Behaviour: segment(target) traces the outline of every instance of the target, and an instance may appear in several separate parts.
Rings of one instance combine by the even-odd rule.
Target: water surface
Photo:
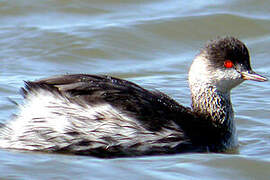
[[[13,0],[0,2],[0,99],[1,123],[10,120],[12,114],[17,112],[16,105],[10,103],[9,98],[17,102],[23,102],[18,90],[23,84],[23,80],[33,80],[57,74],[78,73],[107,74],[130,80],[146,88],[161,90],[186,106],[190,106],[190,95],[187,82],[187,73],[192,60],[206,41],[215,37],[229,35],[235,36],[245,42],[250,50],[252,65],[256,71],[270,77],[269,49],[270,45],[270,7],[268,1],[242,0],[218,1],[192,1],[182,2],[174,0],[168,1],[159,0],[137,1],[104,0],[56,1]],[[232,92],[232,99],[235,111],[240,145],[238,154],[185,154],[134,158],[100,159],[91,157],[35,153],[0,150],[0,179],[173,179],[246,179],[270,179],[270,114],[269,83],[246,82]]]

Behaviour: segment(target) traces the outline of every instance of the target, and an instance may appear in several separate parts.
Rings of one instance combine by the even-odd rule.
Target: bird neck
[[[221,150],[222,151],[228,149],[234,149],[238,145],[237,134],[234,119],[234,114],[230,98],[230,93],[224,93],[219,91],[214,87],[210,86],[206,87],[200,86],[200,88],[197,87],[196,90],[192,89],[192,108],[195,114],[201,117],[197,123],[199,127],[198,128],[198,136],[194,138],[200,143],[203,136],[210,151],[217,151]],[[206,123],[207,127],[204,127]]]
[[[207,117],[207,119],[211,121],[216,127],[226,126],[231,124],[233,120],[233,111],[231,102],[230,97],[230,92],[231,88],[228,84],[224,79],[222,75],[213,69],[209,60],[206,58],[205,53],[202,53],[196,57],[193,62],[190,68],[189,73],[189,84],[192,96],[192,105],[193,111],[197,113],[203,117]]]
[[[215,87],[208,85],[203,85],[201,83],[199,87],[191,87],[192,93],[192,107],[193,111],[200,115],[204,117],[206,117],[211,120],[214,126],[223,128],[227,128],[231,129],[233,125],[234,114],[230,98],[230,92],[225,93],[221,91],[218,91]]]

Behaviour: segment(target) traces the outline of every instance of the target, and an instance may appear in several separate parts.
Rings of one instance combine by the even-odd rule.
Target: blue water
[[[106,74],[130,80],[146,88],[159,90],[169,95],[186,106],[190,105],[190,95],[187,82],[187,72],[192,60],[205,42],[218,36],[232,35],[237,37],[247,44],[250,51],[252,66],[255,71],[270,78],[269,48],[270,44],[270,7],[268,1],[243,1],[239,0],[221,1],[190,1],[186,2],[174,1],[136,1],[102,0],[89,2],[84,0],[78,1],[53,1],[16,0],[0,2],[0,95],[0,122],[10,121],[12,114],[17,112],[17,106],[11,103],[8,98],[20,103],[23,99],[18,92],[24,80],[33,80],[57,74],[76,73]],[[234,105],[237,126],[240,145],[238,154],[186,154],[130,158],[100,159],[84,156],[77,156],[0,150],[0,179],[131,179],[231,179],[270,179],[270,114],[269,83],[246,82],[232,91],[232,101]]]

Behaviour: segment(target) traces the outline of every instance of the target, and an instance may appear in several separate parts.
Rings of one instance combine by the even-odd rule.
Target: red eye
[[[232,61],[230,60],[226,60],[224,63],[224,67],[228,68],[232,68],[234,65]]]

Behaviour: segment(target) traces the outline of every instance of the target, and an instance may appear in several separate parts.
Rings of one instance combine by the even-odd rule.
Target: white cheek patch
[[[217,88],[218,89],[223,92],[229,92],[230,90],[238,85],[244,81],[241,77],[241,74],[234,69],[235,68],[232,68],[228,69],[219,69],[211,70],[213,75],[212,80],[213,86],[214,84]]]
[[[243,79],[241,78],[241,74],[238,72],[233,68],[219,68],[219,69],[215,67],[210,63],[208,59],[202,55],[196,57],[191,66],[189,72],[189,81],[190,87],[192,91],[196,91],[196,88],[203,86],[214,86],[218,89],[223,92],[229,92],[230,90],[238,85],[243,82]]]

